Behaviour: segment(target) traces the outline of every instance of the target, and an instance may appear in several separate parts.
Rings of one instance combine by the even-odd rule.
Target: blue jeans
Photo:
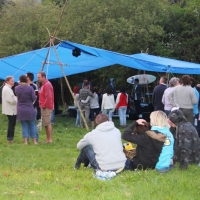
[[[80,112],[78,108],[76,108],[77,113],[76,117],[76,121],[75,126],[81,125],[80,124]]]
[[[81,149],[80,155],[78,156],[77,161],[75,165],[75,168],[79,168],[77,167],[80,166],[81,162],[82,163],[90,162],[91,166],[94,170],[96,170],[100,169],[99,165],[96,160],[94,151],[91,145],[88,145]]]
[[[31,138],[36,138],[36,125],[35,120],[23,120],[25,121],[21,121],[22,128],[22,132],[23,138],[27,138],[29,137],[29,133]]]
[[[127,107],[125,106],[121,106],[123,107],[119,107],[118,111],[120,123],[120,125],[126,125],[126,115]]]
[[[113,113],[112,109],[104,109],[102,112],[102,114],[106,114],[109,118],[109,121],[112,121],[112,117]]]
[[[37,142],[39,139],[39,135],[37,125],[36,127],[36,138]],[[37,122],[37,112],[38,114],[37,108],[35,108],[35,125]],[[29,132],[28,141],[30,136],[30,131],[29,129]]]

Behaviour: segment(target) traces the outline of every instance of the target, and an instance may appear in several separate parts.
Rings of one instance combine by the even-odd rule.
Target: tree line
[[[147,51],[149,54],[178,59],[191,62],[200,63],[200,0],[192,0],[188,1],[184,0],[144,0],[140,1],[136,0],[81,0],[69,0],[61,20],[61,23],[56,36],[58,38],[96,47],[127,54],[133,54]],[[66,0],[44,0],[40,1],[32,0],[0,0],[0,58],[24,52],[41,48],[50,40],[46,29],[47,27],[52,34],[57,25],[63,5]],[[116,65],[114,70],[110,71],[111,67],[109,67],[91,72],[85,74],[93,81],[97,83],[107,84],[110,77],[115,77],[118,84],[122,84],[129,76],[139,73],[138,71],[133,69]],[[70,79],[72,85],[82,81],[83,75],[77,76]]]

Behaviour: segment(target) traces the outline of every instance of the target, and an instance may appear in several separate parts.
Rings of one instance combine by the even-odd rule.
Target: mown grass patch
[[[160,174],[153,170],[149,170],[137,172],[126,171],[109,181],[100,181],[94,178],[92,169],[88,168],[82,168],[79,170],[74,170],[74,164],[79,153],[76,147],[77,142],[82,138],[87,131],[84,129],[74,127],[75,119],[66,116],[62,117],[56,117],[56,123],[53,127],[53,136],[54,142],[51,144],[44,144],[45,136],[44,128],[40,133],[39,145],[34,145],[31,140],[28,145],[23,145],[21,133],[21,126],[18,121],[15,134],[15,140],[13,144],[8,144],[6,140],[7,119],[5,115],[0,115],[0,177],[0,199],[32,199],[30,200],[39,199],[73,200],[80,199],[135,199],[142,200],[153,199],[164,200],[181,199],[186,200],[190,199],[194,200],[199,199],[200,192],[200,184],[199,180],[200,174],[200,169],[195,165],[191,165],[187,171],[181,171],[177,168],[165,174]],[[114,119],[116,126],[119,127],[119,119]],[[128,125],[132,122],[128,120]]]

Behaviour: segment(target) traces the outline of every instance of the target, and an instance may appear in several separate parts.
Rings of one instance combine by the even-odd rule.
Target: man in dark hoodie
[[[174,135],[175,139],[174,152],[174,161],[180,162],[180,169],[187,169],[189,163],[199,163],[200,159],[200,140],[198,136],[198,134],[195,128],[192,124],[188,122],[184,115],[182,111],[177,109],[171,112],[168,117],[169,118],[168,123],[173,127],[175,127],[175,131]]]

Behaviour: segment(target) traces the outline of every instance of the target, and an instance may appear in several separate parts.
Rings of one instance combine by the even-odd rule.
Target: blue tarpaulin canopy
[[[198,64],[160,57],[141,53],[139,54],[130,55],[122,54],[106,50],[88,46],[75,43],[67,41],[63,41],[55,46],[58,55],[61,63],[63,64],[63,68],[67,76],[80,73],[98,69],[116,64],[128,67],[147,71],[160,72],[164,72],[186,74],[200,74],[200,64]],[[35,77],[40,70],[47,54],[48,48],[43,48],[41,49],[27,52],[0,59],[0,79],[4,80],[6,76],[11,75],[15,76],[15,80],[18,80],[19,76],[28,72],[34,73]],[[62,72],[58,63],[57,57],[53,47],[51,47],[49,55],[43,71],[46,72],[48,79],[58,78],[63,76]],[[72,56],[72,50],[76,48],[80,49],[81,55],[77,57]]]

